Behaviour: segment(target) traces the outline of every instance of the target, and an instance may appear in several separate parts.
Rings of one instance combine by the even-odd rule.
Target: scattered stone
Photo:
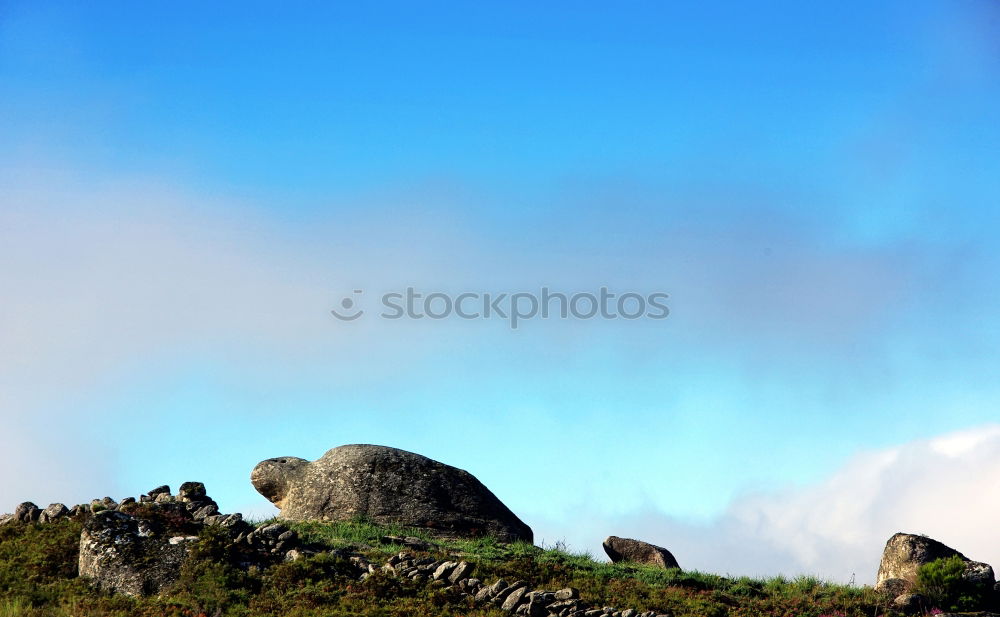
[[[434,580],[441,580],[448,576],[457,565],[457,563],[450,561],[445,561],[436,568],[431,578]]]
[[[506,596],[501,606],[502,610],[510,611],[514,610],[521,602],[528,591],[528,586],[519,586]]]
[[[476,602],[482,602],[496,597],[501,591],[507,587],[507,583],[503,578],[499,579],[492,585],[484,587],[476,594],[474,598]]]
[[[522,587],[526,587],[526,583],[523,581],[516,581],[512,584],[506,585],[502,588],[493,596],[492,601],[496,604],[501,605],[512,592]]]
[[[387,447],[371,445],[348,445],[332,449],[315,462],[293,457],[272,458],[258,463],[251,475],[251,480],[258,491],[281,509],[280,517],[292,520],[350,520],[360,516],[381,523],[423,528],[443,536],[470,536],[493,535],[505,541],[532,541],[532,531],[476,478],[467,472],[414,453]]]
[[[474,566],[468,562],[462,561],[456,565],[448,576],[448,581],[453,584],[455,584],[464,579],[466,579],[473,569]]]
[[[209,504],[200,508],[194,512],[193,517],[197,520],[203,521],[210,516],[217,515],[219,511],[217,505],[213,504]]]
[[[384,544],[400,544],[412,550],[423,551],[428,551],[436,549],[437,545],[423,540],[417,537],[411,536],[402,537],[396,536],[387,536],[380,537],[380,542]]]
[[[509,585],[503,578],[485,586],[481,580],[466,576],[475,566],[467,562],[437,561],[427,557],[418,561],[409,553],[402,552],[388,558],[385,564],[379,568],[370,565],[371,570],[441,587],[445,590],[464,595],[481,607],[491,604],[510,614],[532,617],[580,617],[587,615],[609,617],[673,617],[668,614],[659,614],[654,611],[640,613],[634,609],[617,610],[611,607],[599,609],[591,608],[579,598],[579,590],[569,587],[557,591],[531,590],[527,582],[519,581]],[[352,556],[351,560],[362,565],[367,563],[361,556]],[[367,569],[360,575],[359,580],[366,581],[370,573]],[[420,571],[424,568],[435,575],[430,577]]]
[[[161,485],[149,491],[147,495],[154,498],[161,494],[171,494],[171,490],[169,485]]]
[[[628,562],[656,566],[664,569],[679,568],[679,564],[668,549],[638,540],[609,536],[603,543],[603,548],[613,563]]]
[[[579,598],[579,591],[574,588],[570,587],[555,591],[554,596],[555,600],[566,600],[575,599]]]

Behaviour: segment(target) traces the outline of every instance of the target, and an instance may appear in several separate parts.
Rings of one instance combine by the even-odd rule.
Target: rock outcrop
[[[100,589],[132,596],[159,594],[179,579],[181,568],[199,534],[208,527],[215,527],[227,538],[234,565],[244,568],[269,566],[310,552],[300,545],[296,533],[279,524],[256,528],[244,521],[241,514],[221,514],[215,501],[208,497],[203,483],[189,482],[182,485],[177,495],[172,495],[168,486],[159,487],[138,499],[126,498],[119,503],[107,498],[68,510],[60,504],[51,505],[39,516],[39,522],[46,522],[46,512],[57,518],[75,516],[85,520],[80,542],[79,574]]]
[[[966,562],[965,579],[971,583],[993,587],[995,580],[994,571],[990,565],[979,562],[974,562],[958,551],[936,540],[923,536],[898,532],[889,539],[884,549],[878,572],[876,583],[876,590],[894,593],[903,588],[912,588],[920,566],[940,559],[957,556]]]
[[[665,548],[634,539],[622,538],[615,536],[609,536],[603,543],[603,548],[613,563],[624,562],[629,562],[660,567],[666,569],[676,568],[680,567],[673,555]]]
[[[81,577],[89,579],[98,589],[134,596],[155,594],[176,581],[191,542],[197,540],[197,536],[172,535],[160,526],[115,510],[105,510],[97,513],[85,523],[80,542],[79,573]]]
[[[53,522],[69,515],[69,509],[63,504],[59,503],[49,504],[40,514],[38,521],[42,523]]]
[[[252,471],[251,480],[256,489],[279,508],[281,517],[290,520],[347,520],[363,518],[379,523],[421,528],[443,536],[471,536],[492,535],[504,541],[533,541],[532,530],[507,508],[495,495],[470,473],[411,452],[375,445],[347,445],[331,449],[314,463],[295,457],[272,458],[261,462]]]

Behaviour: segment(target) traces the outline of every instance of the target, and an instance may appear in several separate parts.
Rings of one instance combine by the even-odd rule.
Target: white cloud
[[[607,535],[635,537],[670,548],[683,567],[732,575],[815,575],[839,581],[873,582],[885,541],[895,532],[924,533],[953,547],[973,559],[1000,565],[1000,537],[996,532],[996,516],[1000,508],[1000,425],[988,425],[855,456],[835,473],[817,484],[781,492],[749,495],[735,500],[721,517],[707,525],[680,521],[647,507],[622,517],[592,513],[583,520],[578,515],[562,527],[550,520],[535,526],[538,537],[547,541],[565,540],[571,547],[603,556],[599,542]]]

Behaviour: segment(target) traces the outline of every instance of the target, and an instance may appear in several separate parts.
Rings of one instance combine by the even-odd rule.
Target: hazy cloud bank
[[[738,575],[812,574],[843,582],[873,583],[884,544],[893,532],[924,533],[961,551],[973,559],[1000,565],[1000,537],[996,533],[995,513],[1000,509],[1000,425],[990,425],[854,456],[840,470],[817,484],[777,493],[747,495],[734,501],[722,517],[706,525],[680,521],[649,507],[625,514],[607,515],[582,505],[567,521],[536,524],[536,537],[549,543],[564,539],[575,550],[587,550],[604,559],[599,542],[607,535],[635,537],[669,547],[683,567],[718,573]]]

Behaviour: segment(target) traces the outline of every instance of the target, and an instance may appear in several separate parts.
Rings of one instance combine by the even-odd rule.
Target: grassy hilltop
[[[0,526],[0,617],[201,616],[277,617],[396,616],[506,616],[498,607],[475,607],[469,598],[441,588],[379,573],[359,583],[351,563],[342,556],[325,553],[272,567],[264,571],[245,571],[226,563],[225,542],[211,529],[204,530],[178,582],[168,593],[156,598],[134,598],[97,593],[76,575],[81,523],[66,519],[56,523]],[[543,549],[525,543],[505,545],[488,539],[445,541],[435,539],[436,547],[422,555],[462,559],[475,564],[474,576],[488,582],[499,578],[528,581],[534,588],[578,587],[581,597],[594,605],[649,610],[678,617],[735,616],[809,616],[872,617],[886,612],[886,603],[869,588],[827,584],[812,578],[755,580],[599,562],[586,555],[572,554],[558,548]],[[290,523],[304,540],[331,549],[350,549],[379,565],[405,548],[380,541],[386,535],[408,535],[430,539],[420,531],[359,523]]]

